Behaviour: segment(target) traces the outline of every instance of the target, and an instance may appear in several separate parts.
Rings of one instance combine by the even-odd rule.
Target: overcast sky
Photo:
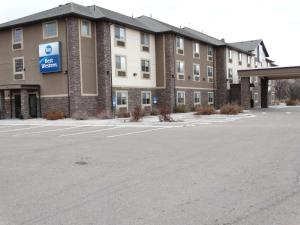
[[[179,27],[188,26],[220,39],[224,37],[227,42],[243,41],[257,39],[263,39],[270,55],[270,58],[274,60],[281,66],[300,65],[300,58],[298,55],[300,52],[300,0],[204,0],[152,0],[148,1],[138,0],[74,0],[75,3],[86,5],[96,5],[125,14],[129,16],[152,15],[152,17]],[[0,23],[1,23],[51,8],[71,1],[57,0],[50,0],[46,1],[34,0],[27,0],[23,1],[15,0],[3,1],[0,8]]]

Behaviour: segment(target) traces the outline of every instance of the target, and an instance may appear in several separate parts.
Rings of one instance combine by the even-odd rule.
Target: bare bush
[[[195,116],[196,115],[209,115],[216,114],[216,111],[214,107],[209,105],[205,106],[200,106],[196,107],[195,111],[196,110]]]
[[[225,104],[227,105],[223,105],[220,109],[220,113],[222,114],[229,115],[236,115],[243,112],[243,107],[239,106],[241,105],[235,104]]]

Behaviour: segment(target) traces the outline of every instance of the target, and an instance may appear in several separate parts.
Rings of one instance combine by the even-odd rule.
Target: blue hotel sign
[[[61,50],[60,42],[55,42],[51,43],[41,44],[39,46],[39,57],[40,73],[44,74],[49,73],[61,72],[61,53],[60,48]]]

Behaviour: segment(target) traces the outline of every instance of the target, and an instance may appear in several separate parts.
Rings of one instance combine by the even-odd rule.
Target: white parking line
[[[286,112],[287,115],[288,113],[288,115],[293,113],[291,112]]]
[[[9,130],[1,130],[0,133],[12,132],[26,130],[34,129],[43,127],[47,127],[43,125],[39,125],[41,126],[29,127],[24,128]]]
[[[7,127],[11,127],[13,126],[7,125],[4,126],[3,124],[1,127],[0,125],[0,129],[9,128]]]
[[[53,129],[51,130],[47,130],[32,132],[17,134],[11,136],[21,136],[33,134],[37,134],[46,133],[59,131],[68,130],[79,128],[85,127],[89,127],[87,126],[83,125],[85,126],[76,126],[64,128]]]
[[[121,128],[123,127],[111,127],[113,128],[108,128],[104,129],[94,130],[90,131],[82,132],[67,134],[60,135],[59,137],[63,137],[74,136],[78,135],[87,134],[101,132],[109,130],[112,130]]]
[[[161,130],[170,128],[172,127],[160,127],[162,128],[151,129],[139,131],[126,133],[119,134],[115,135],[107,136],[107,138],[113,138],[122,136],[126,136],[134,134],[144,133],[149,132]]]

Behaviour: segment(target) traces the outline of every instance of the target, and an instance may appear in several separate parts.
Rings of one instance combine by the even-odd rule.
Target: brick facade
[[[241,80],[241,104],[245,109],[249,109],[250,107],[250,78],[248,77],[242,77]]]
[[[215,106],[216,108],[220,108],[223,105],[228,103],[229,101],[229,94],[227,88],[227,78],[226,73],[227,75],[226,62],[226,47],[218,47],[216,53],[216,87]]]

